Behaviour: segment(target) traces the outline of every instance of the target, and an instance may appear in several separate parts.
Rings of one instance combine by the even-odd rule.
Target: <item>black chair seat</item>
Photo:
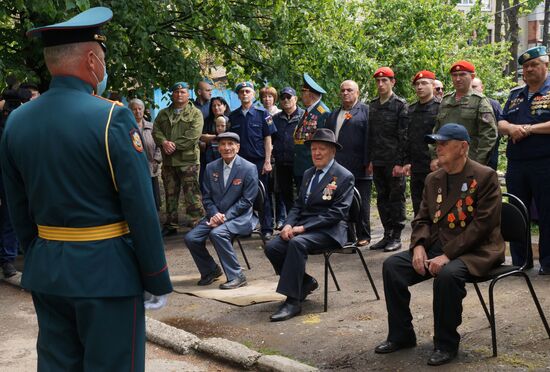
[[[479,283],[487,281],[492,280],[497,277],[502,275],[521,270],[521,266],[507,265],[502,265],[493,269],[486,275],[482,277],[475,277],[470,280],[470,282],[474,282]]]

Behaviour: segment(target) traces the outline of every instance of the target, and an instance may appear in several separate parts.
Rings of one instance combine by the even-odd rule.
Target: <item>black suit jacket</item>
[[[368,129],[369,109],[367,105],[361,102],[357,102],[351,109],[348,116],[344,121],[340,130],[337,140],[344,148],[336,153],[336,160],[353,174],[356,179],[372,179],[372,176],[368,176],[365,170],[369,163],[369,155],[367,146],[368,140]],[[340,108],[331,113],[324,126],[336,133],[337,118],[342,108]]]
[[[352,201],[354,184],[354,176],[345,168],[336,161],[334,163],[310,194],[306,201],[305,199],[308,186],[315,172],[316,168],[312,167],[305,171],[299,194],[293,207],[289,213],[285,223],[294,226],[304,226],[306,233],[312,231],[318,231],[327,234],[343,246],[347,241],[347,222]],[[327,193],[327,188],[334,188],[329,200],[328,198],[323,199],[323,195]]]

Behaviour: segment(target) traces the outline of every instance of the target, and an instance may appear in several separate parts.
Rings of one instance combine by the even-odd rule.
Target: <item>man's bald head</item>
[[[483,93],[484,87],[482,82],[480,78],[479,77],[475,77],[472,81],[472,82],[471,86],[473,90],[479,92],[479,93]]]

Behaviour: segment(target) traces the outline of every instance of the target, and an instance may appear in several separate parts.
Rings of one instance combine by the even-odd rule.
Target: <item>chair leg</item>
[[[329,270],[333,280],[337,289],[337,291],[341,291],[340,287],[330,263],[330,255],[326,255],[325,258]]]
[[[477,283],[474,282],[473,284],[479,299],[485,313],[487,320],[491,323],[490,315],[488,310],[484,299],[479,288]]]
[[[324,255],[325,260],[324,271],[324,312],[327,312],[328,306],[328,273],[329,263],[328,259],[326,255]]]
[[[372,277],[368,268],[366,262],[362,253],[360,249],[358,248],[357,247],[356,251],[360,258],[363,266],[370,282],[372,288],[375,294],[377,300],[380,300],[380,296],[379,295],[376,287]]]
[[[248,260],[245,252],[239,239],[238,238],[236,239],[243,256],[244,259],[248,269],[249,269],[250,271],[251,267]]]
[[[538,297],[535,292],[531,282],[527,274],[523,272],[521,272],[521,274],[525,279],[532,297],[544,326],[549,337],[550,339],[550,328],[548,324],[547,320],[541,306],[539,302]]]
[[[490,315],[490,319],[491,333],[492,341],[493,357],[497,357],[497,351],[496,328],[495,314],[494,303],[494,292],[493,294],[494,287],[499,278],[497,278],[492,280],[489,286],[489,297]]]

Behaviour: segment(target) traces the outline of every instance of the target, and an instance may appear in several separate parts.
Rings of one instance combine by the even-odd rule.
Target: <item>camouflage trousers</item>
[[[168,166],[163,166],[162,173],[162,177],[164,185],[166,200],[166,219],[165,226],[169,228],[178,228],[178,217],[179,197],[181,192],[183,192],[184,205],[186,212],[188,222],[196,224],[205,214],[202,204],[200,189],[198,180],[199,170],[199,164],[193,165],[176,167]]]

